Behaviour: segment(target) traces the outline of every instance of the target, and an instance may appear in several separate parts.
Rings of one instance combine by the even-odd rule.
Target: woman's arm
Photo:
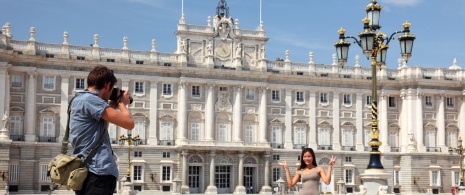
[[[322,167],[318,167],[318,172],[321,178],[326,185],[329,185],[331,181],[331,176],[332,168],[336,161],[336,157],[332,156],[332,157],[328,165],[328,173],[327,175],[325,171]]]
[[[299,180],[300,178],[300,173],[301,172],[297,171],[295,176],[291,180],[291,177],[289,169],[287,164],[286,161],[284,161],[282,162],[282,166],[285,170],[286,174],[286,180],[288,184],[289,188],[290,188],[294,187]]]

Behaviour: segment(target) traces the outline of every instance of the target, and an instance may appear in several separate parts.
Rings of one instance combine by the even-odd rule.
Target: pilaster
[[[309,143],[309,147],[313,148],[317,148],[317,143],[316,139],[317,135],[317,116],[316,109],[317,95],[317,91],[310,91],[309,94],[309,126],[310,130],[309,137],[310,142]]]
[[[179,108],[178,109],[178,131],[176,145],[183,145],[187,144],[187,139],[186,135],[187,129],[187,109],[186,94],[187,82],[183,81],[182,80],[179,84],[178,103]]]
[[[340,93],[336,91],[334,91],[333,94],[333,131],[332,140],[333,150],[341,150],[340,137]]]
[[[205,127],[205,141],[214,141],[213,137],[214,119],[214,88],[215,84],[213,83],[207,83],[206,88],[207,86],[206,95],[206,102]]]
[[[186,151],[182,151],[182,172],[181,177],[182,179],[181,194],[188,194],[189,192],[189,186],[187,184],[187,175],[188,169],[187,162],[188,154],[190,154]]]
[[[28,142],[35,142],[36,140],[35,130],[36,118],[37,115],[35,101],[36,103],[36,80],[37,74],[34,69],[34,71],[33,71],[28,72],[27,86],[26,97],[28,101],[26,102],[25,131],[25,141]]]
[[[209,180],[209,184],[205,192],[205,194],[217,194],[217,188],[215,185],[215,158],[216,152],[214,151],[210,151],[210,155],[209,153],[210,159],[210,165]]]
[[[235,98],[233,111],[234,116],[233,121],[233,126],[234,134],[233,132],[234,137],[233,138],[233,142],[241,142],[242,119],[242,94],[243,85],[239,85],[234,87],[235,94]]]
[[[447,151],[448,149],[445,144],[445,134],[446,136],[445,127],[445,110],[444,104],[445,94],[442,90],[441,93],[439,95],[437,103],[438,103],[438,109],[436,119],[436,124],[438,132],[437,131],[438,140],[438,144],[437,146],[441,148],[441,151]]]
[[[259,116],[259,142],[267,142],[266,136],[267,128],[267,88],[265,87],[261,87],[260,99]]]
[[[292,134],[293,130],[292,125],[292,96],[293,90],[291,89],[286,89],[285,92],[285,123],[284,139],[285,137],[284,144],[284,148],[289,149],[293,149]]]
[[[379,111],[379,117],[378,119],[379,123],[380,140],[382,143],[381,147],[380,145],[381,152],[390,152],[390,147],[388,141],[388,131],[387,106],[388,108],[387,102],[388,96],[383,89],[382,91],[381,89],[381,93],[379,97],[379,108],[378,113]]]
[[[239,154],[238,155],[239,164],[238,169],[238,184],[235,189],[234,192],[234,194],[246,194],[246,190],[244,186],[243,185],[243,168],[244,170],[243,161],[245,159],[243,159],[245,155],[242,153],[241,153]]]
[[[157,136],[158,132],[157,133],[158,122],[158,81],[150,81],[150,114],[149,118],[150,122],[148,126],[148,145],[158,145],[158,138]]]
[[[63,140],[67,126],[68,114],[67,109],[68,111],[69,96],[68,91],[69,93],[69,84],[70,76],[66,75],[61,75],[61,81],[62,79],[61,88],[61,93],[60,112],[60,127],[59,138],[58,142],[61,143]]]
[[[417,138],[416,142],[417,146],[418,152],[424,152],[426,151],[426,147],[424,145],[424,136],[423,114],[423,100],[422,102],[423,95],[420,88],[419,89],[418,87],[416,97],[417,95],[416,104],[416,125],[415,123]]]
[[[357,131],[356,138],[356,150],[359,151],[364,151],[363,137],[364,133],[363,126],[363,108],[364,104],[363,99],[364,95],[360,92],[356,94],[356,127]]]

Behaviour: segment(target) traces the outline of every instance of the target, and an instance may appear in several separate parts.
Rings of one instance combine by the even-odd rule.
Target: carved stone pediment
[[[232,112],[232,105],[229,99],[230,99],[230,95],[229,92],[225,91],[219,91],[217,95],[218,99],[216,103],[215,104],[215,111],[218,112]]]

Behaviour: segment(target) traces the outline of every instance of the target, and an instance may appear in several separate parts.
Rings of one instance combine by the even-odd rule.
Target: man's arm
[[[132,130],[134,127],[134,120],[130,111],[126,108],[125,104],[121,103],[118,104],[119,111],[111,107],[107,107],[104,111],[102,115],[102,118],[107,121],[114,124],[129,130]]]

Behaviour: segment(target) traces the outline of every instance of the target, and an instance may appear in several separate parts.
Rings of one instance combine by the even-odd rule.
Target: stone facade
[[[312,52],[308,63],[291,62],[290,51],[286,51],[286,59],[268,60],[266,56],[266,35],[262,22],[258,30],[239,29],[239,22],[226,15],[216,15],[203,26],[187,24],[182,16],[176,32],[178,49],[173,53],[157,52],[155,39],[151,51],[135,51],[127,48],[128,38],[123,38],[124,47],[120,49],[99,47],[97,34],[92,46],[68,45],[68,32],[64,33],[62,44],[43,43],[34,40],[35,28],[30,29],[31,38],[25,41],[12,39],[10,23],[5,25],[0,37],[0,114],[8,111],[10,119],[9,138],[0,142],[0,187],[9,184],[12,191],[35,192],[46,190],[50,184],[45,171],[50,159],[59,152],[66,127],[68,101],[78,92],[86,89],[86,75],[97,63],[112,68],[118,79],[118,87],[130,91],[135,100],[129,107],[134,115],[136,126],[132,133],[140,135],[141,143],[128,154],[127,147],[118,145],[118,135],[128,133],[123,129],[111,125],[109,130],[122,179],[126,175],[128,155],[131,155],[131,176],[136,189],[148,192],[173,192],[173,181],[178,177],[181,181],[181,190],[185,193],[244,193],[249,185],[257,192],[268,192],[277,185],[276,181],[281,177],[285,178],[280,162],[285,160],[291,165],[298,165],[302,146],[315,148],[318,164],[326,168],[332,154],[338,158],[330,185],[321,184],[322,192],[336,192],[338,179],[344,181],[347,191],[357,191],[361,181],[360,174],[364,172],[368,163],[368,143],[371,126],[371,69],[357,65],[342,68],[335,64],[314,64]],[[390,190],[407,194],[426,193],[427,189],[446,194],[456,182],[459,160],[458,155],[448,155],[448,147],[457,145],[457,137],[465,135],[465,111],[464,88],[465,72],[454,63],[450,69],[410,67],[399,61],[399,69],[381,68],[378,73],[379,99],[379,125],[383,166],[386,172],[392,175],[388,182]]]

